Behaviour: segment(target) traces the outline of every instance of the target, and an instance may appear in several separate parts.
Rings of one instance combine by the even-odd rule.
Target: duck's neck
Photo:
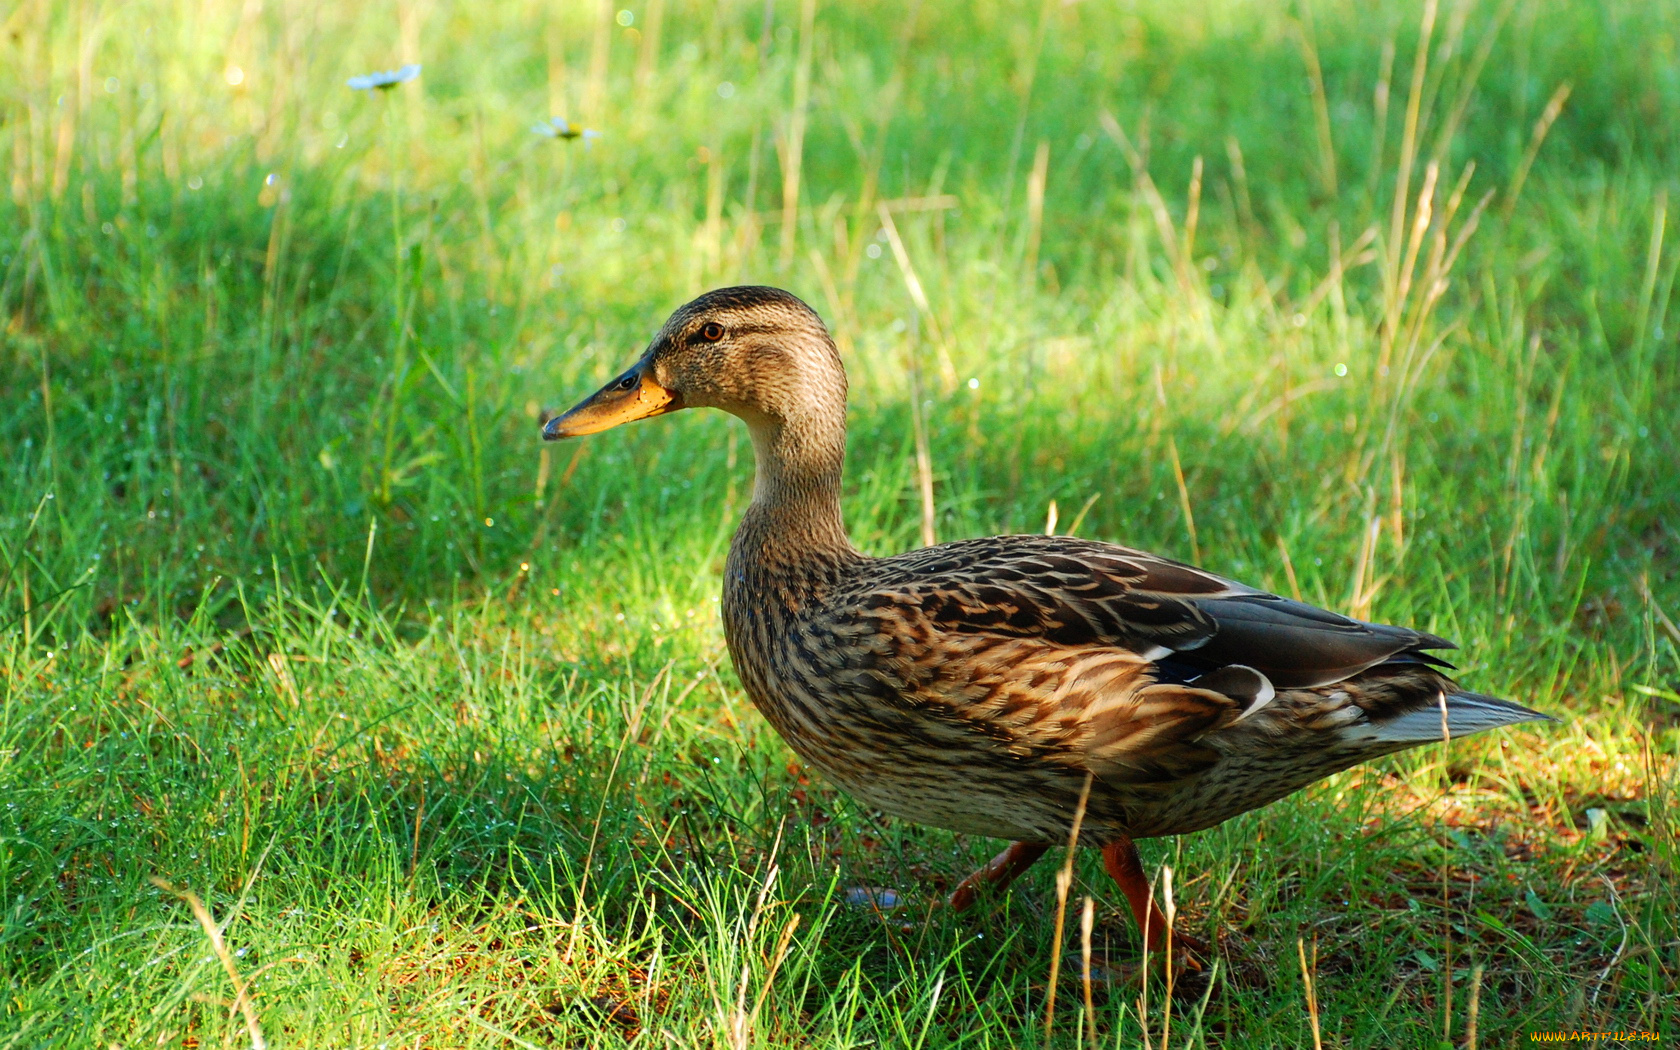
[[[752,500],[738,530],[731,550],[772,571],[806,569],[843,564],[860,557],[848,538],[841,515],[840,494],[845,442],[844,405],[836,410],[817,412],[787,420],[766,419],[748,420],[756,461],[756,474]]]

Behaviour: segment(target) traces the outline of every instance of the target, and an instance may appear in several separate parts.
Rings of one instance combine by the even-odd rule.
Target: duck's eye
[[[626,375],[616,384],[616,388],[621,391],[626,391],[630,390],[636,386],[638,382],[638,377],[634,372]]]
[[[711,322],[703,326],[700,333],[703,339],[707,341],[716,342],[722,338],[724,334],[724,329],[719,323]]]

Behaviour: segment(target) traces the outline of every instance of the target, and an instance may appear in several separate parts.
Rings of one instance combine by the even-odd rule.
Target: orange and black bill
[[[596,433],[626,423],[675,411],[683,407],[681,396],[659,384],[652,374],[651,360],[645,356],[641,361],[565,413],[547,421],[542,428],[543,439],[550,441]]]

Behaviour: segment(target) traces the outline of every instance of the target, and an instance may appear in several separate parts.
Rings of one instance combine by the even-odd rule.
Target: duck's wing
[[[1254,589],[1174,561],[1121,547],[1052,537],[1007,537],[945,545],[877,562],[866,586],[853,595],[859,641],[875,648],[866,661],[868,682],[886,698],[900,697],[952,731],[980,732],[1002,753],[1090,770],[1107,783],[1152,783],[1182,778],[1214,764],[1219,754],[1201,741],[1207,734],[1243,719],[1272,701],[1276,689],[1336,683],[1384,662],[1438,663],[1421,650],[1451,644],[1421,632],[1359,622]]]
[[[917,605],[934,629],[959,633],[982,632],[1043,639],[1059,645],[1119,647],[1161,666],[1165,678],[1189,677],[1233,665],[1252,667],[1277,687],[1309,687],[1339,682],[1381,663],[1393,661],[1450,667],[1426,650],[1457,648],[1445,639],[1413,629],[1364,622],[1268,593],[1180,562],[1128,548],[1062,537],[1012,536],[945,544],[883,561],[882,589]]]

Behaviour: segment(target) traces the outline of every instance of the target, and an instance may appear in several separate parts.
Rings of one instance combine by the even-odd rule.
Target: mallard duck
[[[984,888],[1005,886],[1078,826],[1078,844],[1098,848],[1143,932],[1145,952],[1160,952],[1172,935],[1152,896],[1133,840],[1198,831],[1261,807],[1356,763],[1404,749],[1548,716],[1508,701],[1462,690],[1432,650],[1454,649],[1452,642],[1419,630],[1357,621],[1143,551],[1070,537],[1015,535],[955,541],[880,559],[860,553],[847,538],[840,500],[846,431],[847,379],[839,353],[819,315],[794,295],[767,286],[710,291],[674,312],[633,366],[541,429],[546,441],[579,436],[686,408],[717,407],[746,421],[757,461],[754,489],[725,561],[722,614],[730,655],[747,695],[795,753],[862,803],[906,820],[1014,843],[955,890],[948,904],[965,910]]]

